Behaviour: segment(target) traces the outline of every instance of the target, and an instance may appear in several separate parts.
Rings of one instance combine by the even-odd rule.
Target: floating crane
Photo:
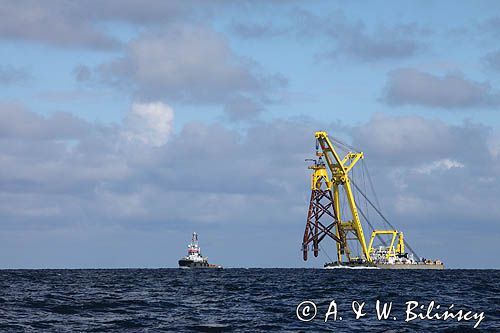
[[[320,244],[324,239],[329,238],[335,241],[336,247],[337,261],[329,266],[342,266],[342,264],[391,268],[406,268],[439,269],[445,268],[440,261],[428,262],[421,261],[412,249],[408,246],[412,254],[405,253],[405,243],[403,233],[395,229],[350,177],[353,167],[364,158],[363,152],[348,151],[342,159],[325,131],[315,132],[316,146],[316,159],[307,159],[313,162],[308,168],[312,170],[311,179],[311,193],[307,218],[302,244],[303,260],[307,260],[310,247],[315,257],[319,254]],[[373,229],[369,244],[367,245],[359,214],[365,215],[358,209],[353,191],[352,184],[366,200],[392,229],[375,230],[366,217],[365,219]],[[341,198],[347,200],[348,212],[342,215]],[[373,246],[376,237],[385,245],[377,248]],[[386,243],[382,236],[391,236],[390,243]],[[360,248],[357,252],[353,251],[353,247]]]

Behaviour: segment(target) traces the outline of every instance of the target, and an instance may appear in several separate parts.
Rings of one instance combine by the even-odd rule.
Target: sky
[[[327,244],[319,257],[304,262],[300,251],[310,189],[306,159],[314,156],[314,131],[323,130],[362,151],[384,215],[398,228],[420,256],[441,259],[450,268],[500,268],[500,43],[500,4],[495,1],[397,1],[375,2],[353,1],[131,1],[6,1],[0,4],[0,268],[69,268],[176,267],[194,230],[198,232],[202,249],[209,261],[229,267],[320,267],[335,251]]]

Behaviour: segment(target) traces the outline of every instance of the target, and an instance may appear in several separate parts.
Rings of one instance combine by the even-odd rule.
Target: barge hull
[[[444,269],[444,265],[431,264],[376,264],[376,267],[382,269],[406,269],[425,270],[442,270]]]
[[[424,263],[416,264],[386,264],[376,263],[378,264],[370,263],[371,264],[363,263],[348,263],[340,265],[336,263],[328,263],[324,265],[324,269],[390,269],[394,269],[399,270],[397,269],[414,270],[442,270],[445,268],[443,264],[422,264]]]

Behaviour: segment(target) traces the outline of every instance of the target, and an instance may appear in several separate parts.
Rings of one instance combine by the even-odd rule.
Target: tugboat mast
[[[199,246],[198,240],[198,236],[196,232],[193,232],[192,235],[192,240],[190,244],[188,246],[188,254],[197,254],[201,255],[201,250]]]

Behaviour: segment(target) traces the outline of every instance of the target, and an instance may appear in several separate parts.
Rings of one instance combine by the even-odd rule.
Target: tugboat
[[[180,268],[188,269],[189,268],[211,268],[222,269],[222,265],[208,264],[208,257],[203,257],[201,253],[201,249],[198,243],[198,236],[196,232],[193,232],[192,236],[192,240],[188,247],[188,256],[181,258],[178,262]]]

